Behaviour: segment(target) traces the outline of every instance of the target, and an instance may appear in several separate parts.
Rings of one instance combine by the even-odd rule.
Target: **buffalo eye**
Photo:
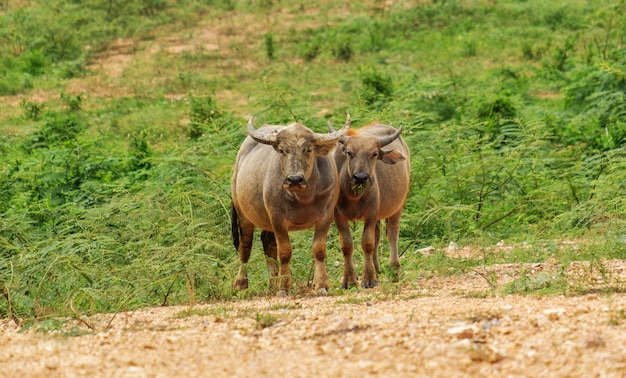
[[[343,151],[347,158],[351,158],[353,157],[353,153],[350,151],[344,149],[344,151]]]
[[[277,148],[277,152],[280,154],[285,154],[285,151],[281,148]]]

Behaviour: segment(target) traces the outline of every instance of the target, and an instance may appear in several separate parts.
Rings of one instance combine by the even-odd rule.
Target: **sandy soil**
[[[275,376],[306,377],[454,377],[477,376],[626,377],[626,295],[615,284],[624,282],[624,260],[605,263],[604,277],[610,272],[613,290],[591,290],[591,294],[572,296],[503,295],[492,291],[484,272],[472,271],[463,276],[424,278],[409,287],[391,290],[388,286],[354,293],[307,296],[272,297],[201,304],[191,307],[166,307],[114,314],[103,314],[67,323],[68,331],[44,334],[32,331],[21,332],[11,320],[0,320],[0,377],[252,377]],[[514,279],[519,267],[508,265],[490,267],[500,284]],[[535,264],[531,269],[544,272],[549,266]],[[590,271],[581,263],[572,273]],[[492,293],[481,298],[475,293]]]

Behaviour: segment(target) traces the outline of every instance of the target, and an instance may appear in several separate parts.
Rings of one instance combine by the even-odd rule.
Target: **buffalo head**
[[[359,195],[369,188],[372,184],[372,177],[375,173],[376,161],[380,161],[387,164],[394,164],[406,159],[402,151],[382,149],[398,138],[402,130],[401,126],[392,134],[378,137],[369,135],[359,135],[357,130],[353,135],[347,135],[341,138],[340,142],[341,146],[341,150],[346,159],[345,163],[351,182],[352,189],[355,195]],[[329,121],[328,126],[331,131],[335,131]]]
[[[315,156],[326,156],[346,134],[350,126],[350,116],[348,115],[345,125],[338,131],[322,134],[313,132],[307,127],[298,123],[293,123],[283,128],[266,133],[255,129],[252,116],[247,125],[249,136],[259,143],[271,145],[279,155],[281,171],[284,180],[282,185],[285,190],[294,191],[300,191],[308,189],[308,180],[315,165]]]

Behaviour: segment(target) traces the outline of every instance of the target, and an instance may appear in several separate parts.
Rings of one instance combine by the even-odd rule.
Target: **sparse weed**
[[[260,329],[270,327],[276,323],[279,319],[275,316],[271,314],[259,312],[255,314],[256,327]]]
[[[41,117],[44,109],[44,104],[39,103],[31,101],[21,100],[20,105],[23,111],[24,115],[26,119],[34,121],[38,121]]]
[[[204,316],[209,315],[210,311],[209,310],[205,308],[201,309],[197,308],[191,308],[183,310],[182,310],[175,314],[174,317],[176,319],[182,319],[194,316]]]
[[[346,296],[346,297],[339,299],[334,302],[337,304],[357,304],[370,303],[373,299],[369,296]]]
[[[624,309],[620,309],[620,310],[616,312],[612,312],[611,316],[609,320],[609,325],[612,326],[619,326],[626,318],[626,312]]]
[[[275,45],[273,33],[269,32],[265,34],[264,35],[264,45],[267,58],[271,61],[275,59]]]

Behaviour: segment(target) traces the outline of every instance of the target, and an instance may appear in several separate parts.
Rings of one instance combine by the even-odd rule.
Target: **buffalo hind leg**
[[[390,249],[389,265],[391,268],[393,281],[396,282],[399,280],[399,274],[401,267],[398,250],[398,243],[400,227],[400,221],[401,211],[398,212],[387,219],[387,229],[386,231]]]
[[[379,251],[380,239],[380,221],[379,219],[376,223],[375,234],[375,240],[373,256],[373,261],[375,268],[376,273],[380,275],[380,268],[378,256]]]
[[[279,289],[277,277],[279,272],[278,262],[277,255],[277,246],[274,234],[272,232],[263,230],[261,233],[261,240],[263,245],[263,249],[265,254],[268,271],[270,287],[271,291],[276,291]]]
[[[247,264],[249,260],[251,251],[254,230],[254,226],[253,224],[242,219],[239,219],[239,234],[240,232],[239,247],[240,263],[238,275],[234,287],[238,290],[243,290],[248,288]]]

